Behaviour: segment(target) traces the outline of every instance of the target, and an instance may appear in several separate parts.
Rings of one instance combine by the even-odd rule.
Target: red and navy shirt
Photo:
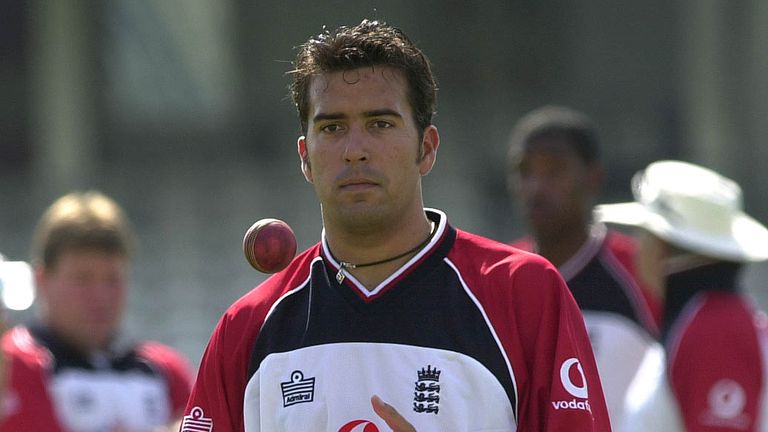
[[[331,255],[325,239],[301,254],[283,271],[274,275],[232,305],[219,322],[206,348],[181,431],[381,431],[390,430],[371,408],[370,397],[375,394],[392,405],[419,431],[610,431],[610,427],[594,359],[580,312],[558,272],[543,258],[451,227],[442,211],[427,210],[428,217],[437,224],[436,232],[429,244],[381,284],[369,291],[351,275],[337,279],[339,264]]]
[[[609,229],[603,224],[594,224],[591,229],[589,238],[571,258],[558,268],[582,311],[598,366],[605,397],[612,423],[616,425],[622,422],[626,393],[647,351],[655,342],[658,332],[657,325],[660,308],[653,303],[649,293],[639,285],[634,275],[634,260],[635,246],[633,238]],[[535,245],[529,237],[512,244],[529,251],[535,251]]]
[[[625,431],[642,431],[653,430],[698,432],[737,431],[755,432],[768,430],[768,319],[749,298],[739,293],[736,284],[738,265],[731,263],[716,263],[674,274],[668,280],[665,316],[664,349],[646,359],[630,390]]]
[[[624,317],[638,326],[648,334],[657,336],[662,312],[660,304],[651,293],[638,282],[635,266],[636,243],[634,237],[609,229],[603,223],[596,223],[591,227],[588,239],[572,257],[558,268],[570,289],[581,309],[587,311],[605,311]],[[536,252],[536,244],[530,236],[512,243],[513,246],[530,252]]]
[[[190,392],[193,377],[188,363],[181,355],[171,348],[156,342],[143,342],[136,344],[114,344],[109,351],[86,357],[71,348],[43,326],[18,326],[11,329],[3,336],[2,347],[9,373],[9,381],[0,416],[0,431],[69,432],[148,431],[167,426],[180,417]]]

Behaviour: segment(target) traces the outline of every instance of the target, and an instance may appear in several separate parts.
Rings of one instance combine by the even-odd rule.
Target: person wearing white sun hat
[[[634,202],[596,206],[596,217],[601,221],[642,228],[637,270],[645,283],[655,288],[664,300],[662,345],[647,355],[627,395],[625,422],[616,429],[622,431],[768,431],[768,319],[739,288],[738,276],[745,263],[768,260],[768,228],[744,212],[741,187],[735,182],[709,169],[686,162],[666,160],[653,163],[633,177]]]

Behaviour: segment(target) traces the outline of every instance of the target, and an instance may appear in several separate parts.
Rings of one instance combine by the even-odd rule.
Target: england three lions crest
[[[439,383],[441,371],[436,368],[429,365],[417,372],[418,379],[415,383],[414,399],[413,408],[416,413],[427,413],[438,414],[439,410],[440,394],[440,385]]]

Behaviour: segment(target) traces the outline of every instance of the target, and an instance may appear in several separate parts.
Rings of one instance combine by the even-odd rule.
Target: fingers
[[[371,399],[372,406],[377,415],[383,419],[393,432],[416,432],[415,428],[401,415],[398,412],[395,408],[381,400],[376,394]]]

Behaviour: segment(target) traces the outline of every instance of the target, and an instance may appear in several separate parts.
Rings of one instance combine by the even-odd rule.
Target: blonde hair
[[[92,249],[120,255],[129,256],[133,250],[134,242],[133,235],[127,219],[122,209],[115,201],[98,191],[70,193],[58,199],[48,208],[39,221],[34,234],[32,248],[32,262],[36,265],[42,265],[46,267],[53,267],[64,252],[71,250]]]

